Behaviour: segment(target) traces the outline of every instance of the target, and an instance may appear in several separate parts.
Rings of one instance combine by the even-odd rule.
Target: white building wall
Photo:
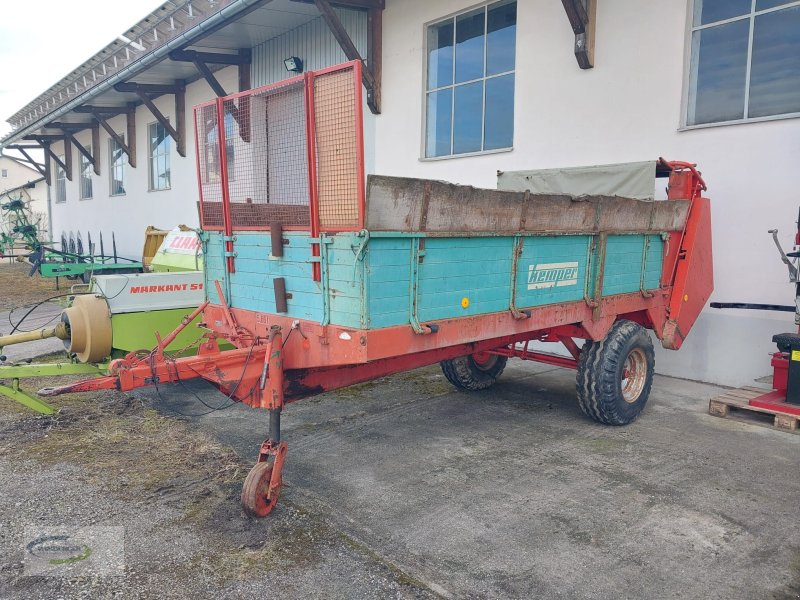
[[[391,175],[424,177],[495,188],[497,170],[529,169],[642,160],[662,157],[697,161],[707,179],[714,206],[715,300],[791,304],[794,295],[766,231],[779,226],[784,244],[791,245],[798,202],[792,175],[800,157],[800,119],[786,120],[680,131],[688,0],[664,0],[660,3],[604,0],[598,8],[595,69],[580,71],[573,55],[574,39],[561,3],[550,0],[519,0],[514,151],[478,156],[427,161],[421,159],[423,124],[424,24],[478,4],[469,0],[387,0],[383,37],[383,115],[366,118],[368,171]],[[78,152],[73,150],[75,177],[68,184],[67,205],[54,205],[54,237],[64,230],[102,230],[107,238],[115,230],[120,252],[137,257],[141,252],[144,228],[150,224],[168,228],[180,223],[197,226],[197,189],[191,107],[214,96],[202,80],[187,89],[187,158],[181,158],[172,144],[172,190],[155,192],[147,191],[147,124],[155,120],[143,106],[136,111],[138,168],[126,170],[127,194],[123,197],[108,196],[108,136],[101,130],[101,176],[94,176],[94,199],[78,201]],[[659,372],[739,386],[767,373],[771,333],[794,329],[790,314],[705,310],[681,352],[658,352]],[[287,55],[301,56],[312,69],[327,65],[315,63],[315,31],[319,24],[309,24],[304,34],[298,30],[254,50],[253,83],[258,86],[288,75],[279,68]],[[237,71],[233,66],[217,74],[225,89],[235,90]],[[174,99],[165,96],[155,103],[174,119]],[[327,40],[323,57],[340,62]],[[124,131],[124,116],[113,121],[116,130]],[[91,132],[85,131],[78,138],[88,143]]]
[[[145,228],[150,224],[168,230],[179,224],[195,227],[199,226],[197,206],[198,192],[192,106],[216,97],[204,79],[186,86],[186,157],[180,157],[173,139],[170,151],[171,185],[170,190],[148,191],[148,125],[157,121],[145,106],[138,107],[136,113],[137,168],[132,168],[126,162],[125,173],[126,195],[110,196],[109,144],[110,136],[101,127],[99,159],[102,174],[92,176],[93,197],[89,200],[79,200],[80,152],[72,147],[73,181],[66,181],[66,203],[53,203],[53,237],[59,241],[62,232],[81,232],[85,242],[89,231],[95,244],[103,232],[106,253],[111,253],[111,234],[115,234],[119,255],[140,260],[143,248]],[[231,93],[238,90],[238,71],[236,67],[228,67],[214,74],[225,89]],[[175,123],[175,107],[174,96],[168,95],[155,99],[155,105],[171,122]],[[108,121],[117,133],[126,133],[126,116],[120,115]],[[91,130],[85,130],[75,136],[84,145],[91,143]],[[59,142],[51,147],[57,155],[63,155],[63,146]],[[55,201],[55,185],[51,193]]]
[[[800,158],[800,120],[796,119],[679,131],[684,77],[684,49],[687,36],[687,1],[635,2],[628,0],[605,0],[598,4],[595,69],[580,71],[573,54],[574,37],[560,2],[549,0],[519,0],[514,151],[499,154],[429,161],[420,160],[423,120],[424,24],[477,4],[469,0],[388,0],[384,14],[383,53],[383,115],[376,120],[376,172],[383,174],[432,178],[496,188],[496,171],[571,166],[654,159],[660,156],[697,162],[707,180],[713,204],[714,261],[716,288],[712,300],[792,304],[794,293],[766,230],[778,226],[783,243],[791,247],[799,201],[794,173]],[[772,333],[794,330],[792,314],[705,310],[680,352],[658,352],[659,372],[738,386],[768,373]]]
[[[347,58],[323,19],[319,17],[305,24],[255,47],[253,52],[252,82],[254,87],[270,84],[297,75],[286,71],[283,60],[293,56],[303,59],[305,71],[316,70],[345,62]],[[367,20],[365,12],[345,9],[334,9],[362,57],[367,57]]]
[[[0,174],[4,169],[6,172],[6,177],[0,176],[0,195],[9,190],[14,189],[27,183],[38,179],[41,177],[40,173],[32,168],[24,165],[19,162],[8,157],[0,155]]]

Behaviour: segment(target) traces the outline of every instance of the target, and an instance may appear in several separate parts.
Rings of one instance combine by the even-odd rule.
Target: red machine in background
[[[783,262],[789,271],[789,280],[795,287],[795,305],[785,305],[711,302],[710,307],[715,308],[727,308],[751,310],[760,310],[795,313],[795,322],[798,326],[798,333],[783,333],[774,335],[772,341],[777,344],[778,351],[772,354],[771,365],[773,369],[773,390],[749,399],[749,406],[800,417],[800,280],[798,266],[800,258],[800,216],[799,214],[795,239],[795,250],[788,253],[784,251],[777,237],[778,229],[769,230]],[[791,423],[795,422],[792,418]]]

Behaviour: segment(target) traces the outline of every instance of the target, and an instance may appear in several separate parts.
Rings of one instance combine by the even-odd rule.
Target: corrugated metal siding
[[[288,57],[295,56],[303,59],[305,71],[319,69],[345,62],[347,58],[322,18],[320,17],[310,22],[253,48],[252,67],[252,86],[257,87],[277,82],[295,75],[286,71],[283,61]],[[367,16],[365,11],[335,9],[344,26],[362,57],[367,59]]]

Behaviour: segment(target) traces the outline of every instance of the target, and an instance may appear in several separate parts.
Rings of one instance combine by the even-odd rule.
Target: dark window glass
[[[485,12],[483,8],[477,11],[456,17],[456,59],[455,78],[456,84],[484,77]]]
[[[85,200],[92,199],[93,195],[92,181],[93,165],[86,156],[81,153],[80,158],[80,199]],[[93,150],[91,145],[87,145],[86,150],[91,154]]]
[[[428,89],[435,89],[453,83],[454,31],[454,24],[452,20],[428,28]]]
[[[426,109],[425,155],[431,157],[454,155],[508,148],[513,146],[514,104],[514,77],[516,48],[517,0],[500,0],[430,26],[427,31],[428,63]]]
[[[486,80],[485,136],[484,145],[485,150],[509,148],[513,145],[514,115],[514,75],[510,74]]]
[[[487,75],[502,73],[514,70],[515,66],[516,42],[516,1],[489,7],[487,30],[488,35],[487,46]]]
[[[458,154],[482,151],[482,123],[483,81],[473,83],[461,86],[455,87],[453,138],[453,153]]]
[[[740,16],[750,13],[752,4],[750,0],[696,0],[694,11],[694,26],[702,25]]]
[[[800,7],[794,7],[757,16],[754,24],[749,103],[749,117],[758,117],[800,112]]]
[[[693,78],[695,83],[693,106],[690,106],[690,115],[689,124],[718,122],[744,118],[744,105],[749,19],[725,24],[693,32],[693,61],[696,71]]]
[[[756,10],[758,11],[776,7],[787,4],[794,0],[757,0],[756,5]]]
[[[127,156],[117,141],[112,138],[109,140],[110,152],[110,174],[111,178],[110,185],[110,195],[121,195],[125,194],[124,167]]]
[[[149,125],[150,183],[150,190],[160,190],[169,189],[171,184],[170,179],[170,138],[165,128],[159,123],[154,123]]]
[[[451,154],[452,108],[452,88],[428,94],[426,155],[429,157],[442,156]]]

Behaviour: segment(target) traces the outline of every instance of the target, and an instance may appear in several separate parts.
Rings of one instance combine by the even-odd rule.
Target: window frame
[[[55,204],[64,204],[67,202],[66,185],[67,178],[66,177],[66,170],[61,167],[57,162],[55,165]],[[64,159],[64,155],[58,157],[63,163]],[[63,198],[59,198],[62,194],[63,191]]]
[[[122,148],[114,138],[109,136],[108,140],[109,168],[109,197],[116,197],[125,196],[127,193],[125,177],[126,172],[125,167],[127,156]],[[121,176],[119,180],[122,182],[123,191],[115,193],[114,191],[115,169],[119,169]],[[119,165],[115,165],[113,155],[115,149],[121,150],[121,161]],[[124,133],[120,136],[125,140]]]
[[[423,162],[438,161],[513,152],[516,126],[517,59],[519,40],[519,28],[515,34],[514,53],[514,70],[486,75],[486,58],[488,34],[488,8],[494,4],[499,4],[503,0],[485,0],[476,4],[424,23],[422,27],[423,45],[422,59],[421,134],[419,161]],[[455,88],[483,81],[483,90],[481,124],[481,145],[485,146],[486,108],[486,81],[513,74],[514,80],[514,125],[512,131],[512,142],[510,146],[502,148],[483,149],[478,151],[459,153],[452,153],[454,143],[455,95]],[[448,85],[428,89],[428,74],[429,28],[450,20],[455,24],[458,17],[478,10],[484,8],[484,73],[482,77],[462,82],[454,81]],[[451,123],[451,154],[436,156],[427,156],[427,146],[428,98],[431,93],[447,89],[452,90]],[[520,0],[513,0],[516,4],[517,20],[519,16]],[[452,67],[455,71],[455,59]]]
[[[741,16],[720,20],[709,24],[694,26],[694,19],[695,8],[700,0],[687,0],[684,59],[683,88],[679,131],[688,131],[699,129],[800,118],[800,112],[786,113],[775,115],[752,117],[709,123],[689,124],[689,113],[692,96],[692,56],[693,36],[695,32],[721,25],[744,20],[749,20],[746,86],[744,112],[746,113],[750,91],[750,68],[752,59],[754,23],[755,17],[793,7],[800,7],[800,0],[791,1],[779,6],[756,11],[756,0],[751,0],[751,7],[749,12]]]
[[[170,174],[169,181],[169,185],[165,187],[153,187],[153,160],[154,156],[152,152],[151,143],[152,136],[150,132],[152,126],[164,127],[158,120],[147,123],[147,146],[148,168],[148,192],[157,192],[171,190],[172,177],[171,176],[171,166],[172,138],[167,131],[165,139],[170,140],[169,146],[167,150],[163,155],[166,159],[167,170]]]
[[[93,200],[93,193],[94,189],[92,177],[94,167],[87,157],[82,154],[84,153],[79,153],[78,173],[79,193],[79,200]],[[84,146],[89,153],[94,156],[96,155],[96,150],[91,144],[87,144]],[[88,181],[89,195],[85,195],[84,183]],[[88,171],[88,175],[86,175],[87,169]]]

